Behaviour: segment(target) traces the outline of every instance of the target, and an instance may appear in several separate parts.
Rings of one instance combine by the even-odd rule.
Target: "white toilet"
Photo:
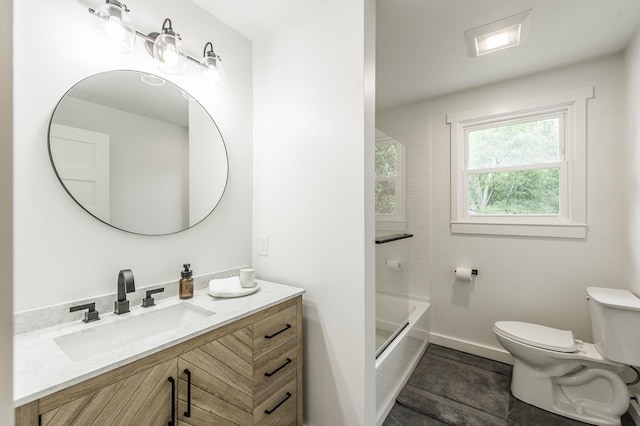
[[[511,390],[515,397],[527,403],[560,415],[596,425],[620,425],[620,417],[628,409],[630,398],[627,386],[619,374],[629,365],[640,366],[640,298],[625,290],[589,287],[587,291],[589,303],[594,344],[584,342],[574,339],[572,332],[523,322],[501,321],[495,323],[494,332],[499,342],[513,356],[514,362]]]

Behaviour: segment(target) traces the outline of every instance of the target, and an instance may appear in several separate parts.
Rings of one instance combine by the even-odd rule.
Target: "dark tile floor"
[[[520,401],[512,396],[509,390],[512,366],[483,358],[435,345],[430,345],[405,386],[400,393],[390,413],[382,426],[438,426],[442,425],[473,426],[503,425],[508,426],[578,426],[584,423],[553,414]],[[622,426],[634,426],[634,422],[626,413],[622,420]]]

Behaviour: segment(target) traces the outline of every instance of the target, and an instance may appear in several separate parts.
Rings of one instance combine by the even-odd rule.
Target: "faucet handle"
[[[87,309],[88,311],[84,313],[84,317],[83,321],[87,323],[95,321],[100,319],[99,316],[99,312],[95,310],[95,303],[94,302],[90,303],[76,306],[70,307],[70,312],[74,312],[82,310]]]
[[[164,292],[164,288],[156,288],[158,289],[148,290],[147,289],[146,294],[142,301],[142,307],[148,307],[153,306],[155,305],[154,298],[150,296],[157,293]]]

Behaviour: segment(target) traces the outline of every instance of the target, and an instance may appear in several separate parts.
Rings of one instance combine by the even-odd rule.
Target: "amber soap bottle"
[[[192,276],[193,272],[190,268],[190,264],[184,264],[183,267],[184,269],[181,273],[181,278],[179,282],[179,295],[180,299],[187,299],[193,297],[194,287],[194,281]]]

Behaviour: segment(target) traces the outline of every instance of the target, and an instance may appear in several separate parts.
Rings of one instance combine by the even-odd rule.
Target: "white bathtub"
[[[376,376],[376,417],[378,426],[382,424],[392,407],[398,394],[408,379],[427,347],[430,314],[428,302],[409,299],[409,307],[407,311],[407,299],[398,297],[389,294],[377,292],[376,297],[376,327],[387,331],[405,322],[407,316],[397,314],[400,312],[409,312],[408,324],[386,349],[379,355],[375,362]]]

